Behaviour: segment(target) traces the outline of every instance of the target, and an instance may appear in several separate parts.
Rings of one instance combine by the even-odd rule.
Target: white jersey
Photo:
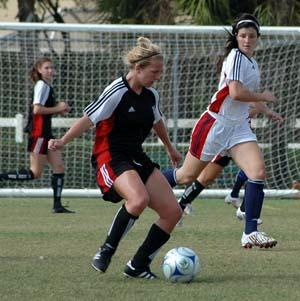
[[[238,49],[232,49],[231,51],[225,59],[223,63],[218,90],[212,97],[208,110],[215,113],[214,116],[222,116],[222,119],[230,121],[239,121],[246,120],[249,116],[249,110],[250,102],[242,102],[237,100],[233,100],[229,95],[229,85],[230,81],[240,81],[250,92],[255,92],[259,89],[260,83],[260,72],[256,61],[252,58],[248,57]]]
[[[47,83],[42,80],[38,80],[35,85],[34,88],[33,104],[39,104],[43,106],[45,106],[45,105],[50,93],[50,87]]]

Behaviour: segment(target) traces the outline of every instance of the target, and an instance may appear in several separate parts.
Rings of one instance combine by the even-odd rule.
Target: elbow
[[[231,93],[229,94],[232,99],[235,100],[239,100],[240,96],[239,98],[238,92],[237,94],[234,90],[233,92],[229,92]]]

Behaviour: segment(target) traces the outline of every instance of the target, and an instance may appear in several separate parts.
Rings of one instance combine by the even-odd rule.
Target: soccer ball
[[[172,249],[166,253],[163,260],[162,267],[163,273],[166,279],[172,282],[191,282],[196,276],[200,271],[200,264],[199,259],[196,253],[192,249],[185,247],[178,247]]]

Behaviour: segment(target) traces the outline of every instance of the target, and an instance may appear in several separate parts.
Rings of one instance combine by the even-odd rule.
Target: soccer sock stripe
[[[52,187],[53,191],[53,196],[54,208],[60,207],[61,205],[61,199],[62,191],[64,183],[64,173],[53,173],[51,180]]]
[[[118,211],[115,216],[108,232],[107,238],[105,242],[105,244],[109,244],[113,249],[116,249],[120,241],[127,233],[132,227],[138,218],[137,216],[134,216],[129,213],[126,208],[124,204]]]
[[[13,171],[6,173],[1,174],[0,177],[3,180],[10,180],[21,181],[32,180],[34,179],[34,175],[32,171],[29,169],[24,169],[17,171]]]
[[[182,208],[183,209],[185,208],[187,204],[192,203],[197,197],[205,188],[198,180],[195,180],[191,185],[186,188],[180,200],[179,199],[179,204]]]

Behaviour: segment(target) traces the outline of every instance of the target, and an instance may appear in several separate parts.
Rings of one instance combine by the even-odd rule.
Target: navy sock
[[[180,200],[179,199],[179,204],[184,211],[185,206],[188,204],[193,202],[194,200],[205,188],[198,180],[195,180],[190,186],[186,187],[186,188]]]
[[[254,231],[257,231],[257,220],[260,216],[264,198],[264,191],[263,193],[264,181],[262,180],[256,180],[248,179],[248,181],[245,192],[245,210],[246,214],[245,229],[245,234],[249,234]]]
[[[176,176],[176,169],[172,168],[173,169],[169,169],[162,171],[163,175],[165,176],[171,187],[175,187],[177,185]]]
[[[244,195],[242,202],[240,206],[240,210],[243,212],[245,212],[245,197]]]
[[[232,187],[231,197],[233,197],[237,198],[239,195],[240,190],[244,184],[248,179],[248,178],[245,173],[241,170],[240,170],[237,175],[235,181],[233,188]]]

